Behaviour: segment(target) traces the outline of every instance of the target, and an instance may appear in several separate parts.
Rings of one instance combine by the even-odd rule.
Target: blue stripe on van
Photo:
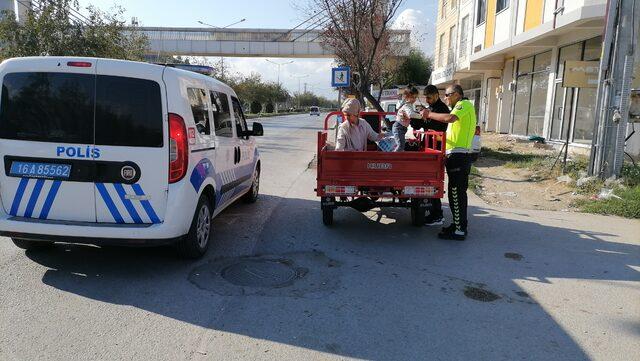
[[[31,218],[32,214],[37,202],[43,187],[45,180],[43,179],[38,179],[35,185],[28,202],[24,217],[29,218]]]
[[[96,187],[115,221],[120,224],[124,223],[124,219],[123,219],[114,203],[109,194],[104,184],[100,183],[95,183]]]
[[[155,212],[151,204],[148,200],[142,200],[141,203],[152,223],[160,223],[160,219],[159,218]],[[139,184],[133,184],[132,187],[136,195],[140,196],[144,196],[145,194],[142,188]]]
[[[20,182],[14,198],[10,212],[11,216],[16,216],[26,188],[29,182],[29,178],[22,178]]]
[[[45,202],[42,209],[40,214],[39,219],[47,219],[49,213],[57,195],[57,194],[62,182],[58,180],[57,180],[53,182],[53,183],[45,200]]]
[[[122,184],[116,183],[114,186],[121,200],[129,214],[135,223],[139,224],[143,223],[143,222],[136,210],[133,204],[130,200],[126,198],[126,193]]]

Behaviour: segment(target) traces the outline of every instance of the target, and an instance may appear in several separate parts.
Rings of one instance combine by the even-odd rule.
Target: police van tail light
[[[169,124],[170,142],[169,147],[170,155],[169,178],[169,183],[174,183],[180,181],[186,174],[188,166],[188,145],[187,132],[184,120],[182,117],[176,114],[170,113],[169,116]]]
[[[353,195],[357,193],[357,187],[353,186],[326,185],[328,186],[325,186],[325,193],[328,195],[335,195],[340,196]]]
[[[410,196],[414,196],[431,197],[436,195],[437,194],[437,190],[435,187],[431,186],[405,186],[403,191],[404,195]]]

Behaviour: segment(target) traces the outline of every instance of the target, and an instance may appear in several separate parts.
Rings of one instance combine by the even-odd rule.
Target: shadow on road
[[[318,201],[264,196],[262,201],[280,203],[258,237],[256,253],[287,256],[290,252],[321,252],[337,262],[331,266],[309,269],[309,274],[335,273],[335,287],[305,294],[288,295],[286,291],[270,296],[222,296],[214,290],[200,289],[187,280],[192,271],[216,262],[220,255],[211,252],[206,260],[194,263],[176,259],[171,248],[137,249],[60,245],[48,253],[26,253],[30,259],[49,268],[41,281],[46,285],[93,300],[134,307],[198,326],[343,356],[367,359],[523,359],[567,360],[589,359],[585,352],[536,300],[517,285],[517,279],[552,284],[554,279],[581,279],[607,281],[638,281],[639,274],[628,265],[637,265],[640,246],[611,242],[612,235],[542,225],[534,219],[518,221],[497,217],[492,210],[471,207],[471,238],[466,242],[446,242],[435,239],[436,230],[411,227],[408,211],[391,209],[365,215],[349,209],[337,211],[335,225],[330,228],[322,227]],[[488,290],[499,297],[494,302],[479,302],[464,295],[469,288]],[[242,223],[229,227],[223,226],[226,211],[217,222],[219,239],[242,228]],[[637,325],[625,325],[629,332],[637,332]],[[234,233],[229,242],[244,235]],[[505,257],[506,252],[521,256]],[[221,301],[225,307],[212,307]]]

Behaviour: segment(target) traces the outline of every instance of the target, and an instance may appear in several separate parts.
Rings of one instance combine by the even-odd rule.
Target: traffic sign
[[[347,67],[342,67],[332,68],[332,87],[349,87],[351,82],[351,71],[350,67],[346,66]]]

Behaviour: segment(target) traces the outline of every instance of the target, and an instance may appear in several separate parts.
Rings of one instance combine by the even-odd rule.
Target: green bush
[[[598,200],[587,199],[577,201],[575,205],[580,208],[583,212],[607,215],[614,215],[629,218],[640,219],[640,185],[630,188],[616,188],[613,193],[620,198],[612,197],[608,199]]]
[[[265,112],[268,113],[273,113],[274,111],[274,107],[273,103],[270,102],[266,104],[265,108]]]
[[[257,114],[261,112],[262,108],[262,104],[256,101],[252,101],[250,105],[250,112],[254,114]]]
[[[621,175],[626,186],[633,187],[640,185],[640,166],[635,165],[631,164],[624,164],[622,170]]]

